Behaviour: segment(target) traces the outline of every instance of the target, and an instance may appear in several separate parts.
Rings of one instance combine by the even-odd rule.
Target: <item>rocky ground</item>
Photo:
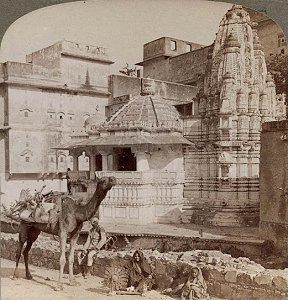
[[[34,278],[31,281],[24,279],[25,273],[23,264],[20,264],[20,278],[16,280],[12,279],[15,262],[3,259],[1,259],[1,300],[51,300],[49,299],[57,300],[96,300],[110,300],[128,300],[126,299],[135,300],[151,299],[158,300],[171,300],[171,297],[163,295],[156,291],[150,291],[144,296],[146,297],[135,295],[115,295],[111,296],[107,294],[107,290],[103,287],[101,278],[93,276],[85,280],[82,276],[77,276],[77,280],[81,285],[76,287],[68,285],[68,279],[66,274],[65,279],[65,286],[63,291],[59,292],[54,291],[58,276],[58,270],[53,270],[31,266],[31,272]],[[210,300],[217,300],[215,297]]]

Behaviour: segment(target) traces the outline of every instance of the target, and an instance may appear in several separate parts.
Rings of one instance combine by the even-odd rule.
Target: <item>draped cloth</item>
[[[182,300],[205,300],[210,299],[210,298],[207,292],[207,285],[204,279],[200,268],[196,267],[191,270],[196,269],[198,272],[197,276],[195,277],[191,274],[189,277],[182,290],[181,299]]]
[[[152,278],[152,270],[149,264],[145,258],[143,254],[143,252],[136,250],[138,251],[135,251],[132,258],[129,263],[127,268],[128,274],[128,286],[133,286],[135,287],[137,291],[142,292],[146,289],[150,289],[151,288],[153,283]],[[141,260],[137,261],[136,261],[135,257],[138,252],[140,259]]]

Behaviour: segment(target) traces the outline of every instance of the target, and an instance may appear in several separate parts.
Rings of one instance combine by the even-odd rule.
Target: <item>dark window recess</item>
[[[177,45],[176,41],[171,40],[170,43],[170,48],[173,52],[174,51],[177,49]]]
[[[177,110],[180,114],[182,117],[187,116],[195,115],[194,114],[194,102],[190,102],[192,103],[177,105],[175,106]]]
[[[103,155],[100,154],[96,155],[96,171],[102,171],[102,156]]]
[[[131,153],[131,148],[116,148],[117,158],[117,171],[136,171],[137,169],[136,162],[136,158],[132,152]]]

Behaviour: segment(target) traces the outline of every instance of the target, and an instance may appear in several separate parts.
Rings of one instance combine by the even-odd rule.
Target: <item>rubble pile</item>
[[[150,262],[154,270],[154,274],[159,290],[162,290],[168,286],[179,270],[196,266],[200,267],[208,286],[209,295],[217,297],[236,300],[241,299],[264,300],[283,300],[288,298],[288,269],[282,270],[275,270],[267,269],[245,257],[234,258],[228,254],[224,254],[220,251],[202,250],[196,250],[184,252],[173,252],[161,253],[156,250],[143,250],[145,256]],[[40,236],[38,240],[33,246],[30,257],[31,263],[35,265],[53,269],[58,269],[59,265],[59,243],[50,237]],[[94,261],[92,274],[102,277],[105,272],[105,267],[111,265],[115,265],[120,267],[124,266],[134,253],[134,249],[125,251],[100,251]],[[1,233],[1,257],[8,259],[14,260],[18,243],[16,235]],[[77,262],[75,258],[75,273],[79,272]]]

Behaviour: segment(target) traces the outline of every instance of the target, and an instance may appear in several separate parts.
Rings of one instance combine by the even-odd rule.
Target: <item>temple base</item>
[[[201,205],[186,205],[183,209],[182,223],[191,223],[199,225],[212,226],[224,226],[241,227],[245,226],[249,227],[258,226],[259,222],[259,204],[247,204],[240,206],[232,206],[228,205],[224,206],[216,205],[209,205],[207,204]]]

